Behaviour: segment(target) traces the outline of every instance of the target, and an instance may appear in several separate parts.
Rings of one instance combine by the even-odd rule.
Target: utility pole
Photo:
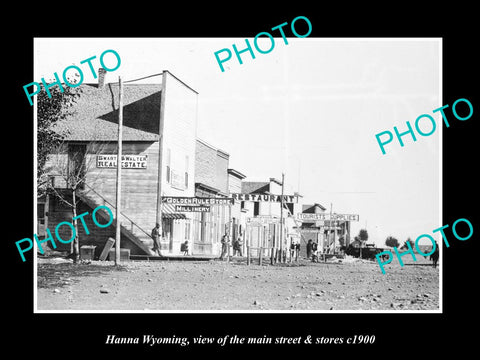
[[[333,254],[335,254],[335,239],[336,231],[335,226],[333,222],[333,213],[332,215],[333,208],[333,204],[331,203],[330,220],[330,228],[333,229]]]
[[[116,230],[115,253],[115,265],[118,265],[120,262],[120,255],[121,223],[120,219],[121,209],[121,182],[122,150],[122,142],[123,120],[123,84],[120,76],[119,78],[119,105],[118,128],[117,165],[116,184]]]
[[[166,90],[166,86],[167,72],[165,69],[162,74],[161,94],[160,105],[159,132],[159,151],[158,170],[157,193],[157,200],[156,223],[160,225],[159,235],[161,238],[163,233],[162,214],[162,185],[163,177],[162,179],[163,157],[163,142],[164,122],[165,110]]]
[[[284,235],[283,218],[283,214],[284,198],[283,200],[284,194],[284,180],[285,176],[283,172],[282,174],[281,191],[281,203],[280,222],[280,262],[283,262],[283,241]]]
[[[227,263],[231,262],[230,261],[230,245],[234,243],[233,234],[232,217],[231,206],[232,206],[230,202],[228,206],[229,212],[229,219],[227,232],[229,240],[227,244]]]

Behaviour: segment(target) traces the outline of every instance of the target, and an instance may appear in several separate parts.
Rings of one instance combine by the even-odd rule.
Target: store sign
[[[275,202],[279,203],[282,202],[282,195],[258,194],[250,194],[232,193],[231,195],[234,200],[241,201],[267,202]],[[283,203],[298,203],[298,195],[283,195]]]
[[[178,212],[210,212],[210,206],[205,206],[187,205],[175,205],[175,211]]]
[[[147,169],[147,155],[122,155],[122,169]],[[117,168],[117,155],[96,155],[96,168]]]
[[[231,198],[213,198],[191,197],[182,197],[162,196],[162,202],[165,203],[175,205],[203,205],[201,206],[210,205],[229,205],[234,204],[234,200]]]
[[[297,213],[296,216],[297,220],[304,221],[322,221],[326,220],[343,221],[359,221],[359,215],[355,214],[341,214],[319,213]]]

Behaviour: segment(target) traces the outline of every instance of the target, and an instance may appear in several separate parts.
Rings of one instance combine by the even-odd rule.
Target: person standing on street
[[[295,245],[295,261],[298,261],[298,257],[300,253],[300,241],[298,241]]]
[[[314,242],[312,244],[312,260],[313,262],[318,261],[317,252],[317,244],[318,243]]]
[[[228,256],[230,240],[228,235],[226,232],[222,237],[221,242],[222,246],[222,250],[220,258],[220,260],[223,260],[224,256]]]
[[[296,248],[296,244],[294,240],[291,237],[290,250],[290,261],[293,261],[295,257]]]
[[[151,236],[154,242],[153,247],[153,251],[160,256],[161,255],[160,251],[161,247],[160,242],[160,224],[156,222],[156,226],[152,229]]]
[[[182,251],[184,256],[187,256],[189,251],[189,244],[187,239],[185,242],[181,244],[181,251]]]
[[[310,240],[312,239],[308,240],[308,242],[306,246],[307,255],[307,259],[310,259],[312,255],[312,240]]]
[[[234,256],[238,253],[239,256],[242,257],[242,250],[243,244],[241,236],[238,236],[238,237],[234,244]]]

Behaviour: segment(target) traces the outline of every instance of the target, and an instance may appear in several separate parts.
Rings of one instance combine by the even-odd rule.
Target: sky
[[[441,148],[442,121],[439,114],[431,111],[441,106],[441,39],[435,38],[376,38],[288,38],[288,45],[280,38],[276,38],[273,51],[261,55],[254,47],[255,60],[246,52],[242,54],[243,65],[234,56],[224,64],[225,72],[221,71],[214,56],[215,52],[236,44],[238,49],[245,48],[245,38],[35,38],[34,81],[52,80],[54,71],[61,75],[65,67],[75,64],[84,70],[84,82],[96,82],[86,64],[80,62],[95,55],[92,65],[98,69],[100,56],[105,50],[113,49],[121,56],[121,65],[117,70],[107,73],[107,82],[129,81],[168,70],[199,93],[197,137],[231,154],[229,166],[245,174],[250,181],[266,181],[272,177],[279,179],[285,173],[286,193],[300,192],[304,203],[318,203],[337,213],[359,214],[360,222],[352,222],[352,235],[356,235],[361,228],[367,228],[370,241],[382,246],[387,236],[395,236],[402,244],[409,236],[413,239],[422,234],[432,234],[432,230],[441,226]],[[397,127],[400,132],[407,131],[407,120],[414,127],[415,121],[421,114],[429,114],[436,120],[437,128],[432,135],[423,137],[417,134],[415,143],[409,134],[403,137],[405,146],[401,147],[396,138],[385,147],[387,153],[383,155],[374,135]],[[111,53],[104,57],[106,66],[114,66],[117,62]],[[428,132],[432,125],[424,119],[418,123],[423,132]],[[161,83],[161,76],[155,76],[136,83]],[[270,43],[266,37],[258,42],[260,49],[269,49]]]

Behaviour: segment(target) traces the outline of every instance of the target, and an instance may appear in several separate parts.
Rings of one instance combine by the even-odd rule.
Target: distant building
[[[229,192],[229,176],[228,172],[229,154],[222,150],[215,147],[200,139],[196,139],[195,168],[195,197],[203,197],[228,198]],[[232,223],[229,221],[232,216],[232,205],[212,205],[209,212],[196,213],[192,213],[192,217],[194,222],[196,236],[193,243],[195,253],[199,254],[220,255],[221,249],[221,239],[223,235],[227,233],[231,236]]]
[[[348,247],[350,243],[350,221],[338,220],[331,221],[327,219],[328,220],[303,220],[300,229],[302,236],[302,245],[306,244],[310,240],[318,244],[318,250],[321,252],[331,253],[339,251],[343,246]],[[303,205],[302,212],[304,214],[326,214],[325,216],[329,215],[325,207],[317,203],[313,204],[307,204]]]
[[[241,202],[241,207],[245,213],[246,220],[245,235],[245,242],[253,249],[252,253],[255,257],[259,248],[270,249],[274,247],[277,249],[282,248],[288,251],[292,241],[299,241],[300,237],[297,228],[298,223],[295,218],[295,214],[301,211],[301,205],[298,200],[302,197],[298,193],[290,194],[283,194],[284,205],[282,214],[281,200],[282,182],[274,178],[270,178],[269,181],[261,182],[243,181],[241,193],[233,196]],[[280,222],[281,214],[283,217],[283,244],[280,243],[282,238]],[[269,252],[265,249],[265,256]]]
[[[246,254],[245,229],[246,231],[246,217],[247,209],[243,206],[242,208],[242,201],[236,200],[232,208],[231,214],[232,216],[232,241],[236,239],[241,238],[242,242],[242,254]],[[242,182],[247,176],[234,169],[230,168],[227,170],[228,176],[229,197],[234,193],[240,193],[242,186]]]
[[[324,221],[303,221],[300,226],[301,242],[301,252],[300,254],[302,257],[306,257],[306,246],[309,240],[318,244],[318,249],[321,251],[326,244],[325,241]],[[325,207],[318,203],[312,204],[306,204],[302,205],[302,213],[308,214],[313,213],[313,214],[324,213],[326,209]]]

